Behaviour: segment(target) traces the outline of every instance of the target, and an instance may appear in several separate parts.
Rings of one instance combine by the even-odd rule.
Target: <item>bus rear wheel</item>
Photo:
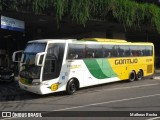
[[[143,74],[142,70],[139,70],[136,76],[136,80],[141,80],[143,78]]]
[[[131,71],[129,77],[129,81],[131,82],[135,81],[136,77],[136,75],[134,71]]]
[[[69,81],[67,85],[66,92],[68,95],[71,95],[75,93],[77,89],[77,85],[75,80],[74,79],[72,79],[70,80]]]

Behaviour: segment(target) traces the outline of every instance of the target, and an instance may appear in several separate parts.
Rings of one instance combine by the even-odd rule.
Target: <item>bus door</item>
[[[48,46],[47,54],[45,60],[44,68],[43,71],[43,75],[42,79],[43,81],[47,80],[51,80],[52,79],[57,78],[59,77],[62,65],[63,58],[64,54],[64,45],[66,44],[60,43],[50,43]]]

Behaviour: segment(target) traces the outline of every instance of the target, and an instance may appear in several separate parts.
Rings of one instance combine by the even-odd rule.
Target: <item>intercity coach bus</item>
[[[137,80],[141,80],[143,77],[153,75],[154,71],[154,44],[147,42],[128,42],[124,40],[111,39],[95,38],[87,38],[79,40],[73,39],[50,39],[29,41],[26,46],[25,51],[20,51],[14,52],[12,57],[14,62],[20,62],[19,81],[20,88],[38,94],[45,94],[57,92],[62,91],[66,91],[67,94],[72,94],[80,88],[90,86],[112,82],[124,80],[133,81]],[[18,53],[22,53],[21,60],[17,60]]]

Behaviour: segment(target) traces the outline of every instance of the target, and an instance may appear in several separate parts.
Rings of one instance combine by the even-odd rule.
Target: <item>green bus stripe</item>
[[[103,73],[101,68],[98,63],[96,59],[94,59],[88,60],[90,59],[86,60],[88,59],[84,60],[84,64],[85,63],[87,67],[90,72],[95,78],[100,79],[108,78],[108,76]]]
[[[110,64],[109,65],[109,61],[106,59],[97,59],[97,64],[98,62],[99,66],[104,74],[108,77],[110,78],[111,77],[117,77],[117,75],[113,70]]]

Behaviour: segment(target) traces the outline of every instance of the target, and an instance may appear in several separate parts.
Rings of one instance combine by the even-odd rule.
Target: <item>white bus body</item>
[[[73,39],[66,40],[64,39],[48,39],[44,40],[37,40],[28,42],[28,43],[25,49],[22,53],[21,61],[16,60],[16,55],[21,51],[14,52],[13,57],[13,62],[20,62],[20,67],[19,82],[20,88],[38,94],[47,94],[56,92],[65,91],[69,94],[73,94],[78,88],[95,85],[117,81],[128,79],[132,81],[136,79],[140,79],[144,76],[152,75],[154,71],[154,48],[153,44],[149,43],[142,44],[138,43],[131,44],[133,43],[123,41],[119,42],[111,41],[106,42],[86,41],[80,41]],[[111,53],[107,53],[108,57],[106,55],[105,50],[108,50],[111,45],[114,45],[115,48],[121,47],[121,49],[124,49],[126,56],[119,57],[119,52],[117,57],[113,56],[114,57],[109,57]],[[131,57],[127,52],[127,51],[131,49],[127,47],[129,46],[134,49],[137,45],[140,52],[142,48],[146,56],[145,57],[141,55]],[[74,50],[68,50],[68,46],[71,44],[77,50],[78,55],[76,55]]]

